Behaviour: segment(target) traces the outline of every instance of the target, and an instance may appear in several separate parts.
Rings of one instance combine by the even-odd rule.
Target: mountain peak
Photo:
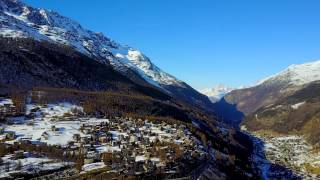
[[[311,82],[314,81],[320,80],[320,60],[316,61],[302,64],[292,64],[282,71],[274,75],[259,81],[256,85],[259,85],[270,82],[276,81],[280,82],[285,82],[292,85],[303,85]]]
[[[233,89],[234,91],[234,88],[228,87],[225,85],[221,83],[217,85],[212,88],[207,88],[199,91],[203,94],[209,97],[212,102],[214,102],[218,101],[226,94],[232,91]]]
[[[169,85],[173,84],[183,86],[183,83],[172,76],[159,69],[144,55],[141,52],[129,47],[123,46],[106,37],[101,33],[93,32],[84,28],[77,22],[66,17],[62,16],[55,12],[43,9],[31,7],[17,0],[1,0],[0,24],[2,25],[0,29],[0,35],[7,37],[32,38],[39,40],[44,40],[68,45],[83,53],[94,57],[103,62],[110,62],[114,65],[116,69],[125,69],[129,68],[137,72],[147,81],[159,87],[162,85]]]
[[[178,97],[190,103],[203,106],[209,110],[211,103],[208,98],[199,93],[187,84],[162,70],[158,67],[145,55],[140,51],[130,47],[122,45],[99,33],[83,28],[78,22],[63,16],[56,12],[44,9],[34,8],[18,1],[12,0],[0,0],[0,36],[14,38],[30,38],[39,41],[47,41],[51,43],[66,45],[71,47],[77,51],[88,56],[93,59],[101,63],[107,64],[111,64],[114,69],[132,80],[145,85],[148,84],[157,88],[175,97]]]

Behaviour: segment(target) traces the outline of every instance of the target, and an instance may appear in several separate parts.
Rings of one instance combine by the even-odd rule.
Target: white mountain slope
[[[282,71],[274,75],[264,79],[254,86],[247,88],[243,89],[235,90],[225,95],[226,102],[233,104],[237,104],[237,108],[244,113],[247,114],[253,113],[262,107],[266,107],[275,103],[280,99],[287,97],[293,94],[299,90],[303,88],[312,82],[320,80],[320,61],[316,61],[297,65],[292,65],[288,67]]]
[[[6,37],[24,38],[31,37],[40,40],[44,40],[67,45],[74,47],[76,50],[93,57],[105,63],[110,62],[119,72],[125,72],[128,68],[135,71],[149,83],[164,89],[163,86],[170,85],[185,87],[184,83],[158,68],[144,55],[139,51],[130,47],[123,46],[106,37],[102,34],[93,32],[84,28],[78,23],[68,18],[62,16],[55,12],[47,10],[30,7],[17,0],[0,0],[0,35]]]
[[[320,60],[312,62],[296,65],[290,65],[289,67],[282,71],[274,75],[259,81],[256,86],[262,85],[263,84],[267,84],[273,82],[281,82],[288,83],[288,85],[300,86],[311,82],[314,81],[320,80]]]
[[[228,87],[227,88],[224,84],[220,84],[212,88],[208,88],[206,89],[200,90],[201,93],[209,97],[209,98],[212,102],[216,102],[218,101],[225,96],[225,95],[235,89]]]

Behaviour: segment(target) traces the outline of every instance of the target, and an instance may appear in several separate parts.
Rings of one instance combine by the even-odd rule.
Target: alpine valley
[[[279,164],[291,169],[303,179],[318,179],[320,171],[319,135],[320,111],[320,61],[313,62],[297,65],[292,65],[277,74],[262,80],[254,86],[243,89],[238,89],[226,94],[222,100],[214,105],[220,107],[226,102],[237,107],[227,113],[234,114],[234,111],[243,113],[244,117],[240,117],[233,116],[233,122],[228,120],[228,123],[240,126],[242,130],[252,134],[265,142],[260,145],[264,147],[267,159],[274,163]]]
[[[135,48],[123,45],[102,34],[87,29],[77,22],[50,10],[32,7],[18,0],[0,0],[0,179],[197,179],[201,180],[248,179],[320,179],[319,125],[320,117],[320,61],[291,66],[279,73],[263,80],[251,87],[234,89],[222,85],[199,92],[189,85],[157,67],[147,55]]]
[[[113,179],[173,179],[177,178],[192,179],[259,179],[261,173],[252,160],[253,145],[249,136],[223,123],[216,115],[209,99],[182,81],[163,71],[151,62],[149,58],[137,49],[122,45],[101,34],[85,29],[78,23],[55,12],[31,7],[17,0],[0,0],[0,131],[0,179]]]

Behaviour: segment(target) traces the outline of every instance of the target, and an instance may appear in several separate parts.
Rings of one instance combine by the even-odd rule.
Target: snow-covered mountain
[[[0,0],[0,36],[6,37],[23,38],[33,38],[40,41],[47,41],[67,45],[73,47],[78,51],[92,57],[102,63],[110,63],[115,69],[134,81],[136,80],[132,73],[127,73],[133,71],[150,84],[176,97],[183,97],[185,101],[191,101],[196,104],[207,104],[203,106],[208,106],[210,103],[208,99],[189,86],[185,83],[177,79],[171,75],[165,72],[152,63],[148,57],[138,50],[118,43],[105,36],[101,33],[97,33],[84,28],[78,23],[73,20],[62,16],[55,12],[49,10],[31,7],[17,0]]]
[[[280,72],[274,75],[264,79],[260,81],[256,85],[249,88],[235,90],[227,94],[225,98],[229,103],[233,104],[237,104],[238,109],[245,113],[245,114],[249,114],[264,106],[270,105],[274,103],[281,98],[289,96],[313,82],[320,80],[320,61],[316,61],[298,65],[291,65],[287,68]]]
[[[100,61],[110,61],[117,69],[127,68],[131,68],[137,71],[147,81],[159,86],[162,85],[169,85],[173,84],[183,86],[181,82],[172,76],[166,73],[157,67],[144,55],[139,51],[133,48],[127,46],[123,46],[108,38],[102,34],[93,32],[84,28],[78,23],[72,20],[62,16],[55,12],[43,9],[38,9],[30,7],[16,0],[0,0],[1,20],[0,18],[1,25],[0,34],[7,37],[32,37],[39,40],[47,40],[72,46],[79,51],[88,55],[98,57]]]
[[[199,91],[203,94],[209,97],[209,98],[212,102],[216,102],[218,101],[228,93],[232,91],[233,90],[235,89],[233,88],[228,87],[223,84],[220,84],[216,85],[216,86],[212,88],[207,88]]]
[[[263,84],[277,81],[280,82],[285,82],[291,85],[295,85],[297,86],[309,83],[313,81],[315,81],[320,80],[320,60],[316,61],[297,65],[295,64],[290,66],[284,70],[272,76],[266,78],[259,81],[256,86]]]

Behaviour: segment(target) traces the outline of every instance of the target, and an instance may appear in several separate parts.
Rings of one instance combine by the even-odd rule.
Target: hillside
[[[247,131],[259,138],[264,142],[263,149],[265,150],[266,158],[272,162],[291,169],[303,179],[317,179],[320,177],[319,168],[320,168],[318,159],[320,155],[319,153],[320,141],[319,137],[320,109],[320,81],[316,81],[303,85],[296,91],[291,95],[278,99],[272,104],[260,108],[254,112],[246,116],[240,125],[242,130]]]
[[[242,112],[247,115],[257,110],[262,107],[270,105],[276,102],[277,100],[291,95],[295,92],[303,87],[304,85],[317,80],[320,80],[320,61],[311,62],[299,65],[292,65],[287,68],[279,73],[267,78],[262,80],[256,85],[252,87],[243,89],[235,90],[227,94],[225,98],[228,102],[232,104],[236,104],[238,109]]]
[[[319,132],[318,125],[320,121],[320,80],[312,83],[308,84],[301,89],[296,92],[292,95],[278,100],[271,105],[264,107],[260,108],[256,111],[245,118],[241,125],[245,126],[249,131],[258,131],[260,130],[273,131],[280,134],[293,134],[304,135],[309,142],[316,146],[320,145]]]
[[[91,58],[104,64],[109,64],[118,72],[135,82],[144,84],[146,83],[159,89],[165,93],[169,93],[180,100],[203,108],[211,112],[211,102],[207,97],[199,93],[191,87],[182,81],[165,72],[152,63],[148,57],[138,50],[132,47],[124,46],[105,36],[101,33],[94,32],[83,27],[75,21],[50,10],[34,8],[27,5],[19,1],[11,0],[1,0],[0,3],[0,35],[4,37],[25,38],[32,38],[39,41],[46,41],[62,45],[66,45]]]
[[[294,134],[305,135],[309,141],[314,145],[319,144],[318,131],[315,125],[319,122],[319,97],[320,61],[313,62],[297,65],[292,65],[278,73],[262,80],[256,85],[252,87],[243,89],[235,90],[229,93],[225,97],[227,103],[236,105],[237,109],[247,115],[241,125],[245,126],[249,131],[268,130],[283,134]],[[214,105],[220,107],[221,102],[219,102]]]
[[[71,122],[78,123],[77,119],[82,118],[84,122],[88,118],[105,119],[114,119],[118,117],[140,120],[145,119],[158,123],[180,124],[186,126],[192,132],[192,136],[200,139],[203,146],[208,147],[208,158],[205,168],[197,170],[198,177],[205,171],[227,178],[238,176],[245,177],[257,173],[249,157],[252,152],[249,138],[222,123],[215,117],[202,110],[175,98],[146,83],[143,87],[140,83],[136,83],[116,71],[110,66],[96,61],[68,47],[46,42],[41,42],[31,39],[23,39],[1,38],[0,79],[0,100],[5,105],[0,105],[0,124],[5,127],[5,132],[13,132],[26,134],[22,141],[18,135],[16,141],[27,147],[23,143],[31,136],[33,141],[39,141],[38,134],[31,134],[25,129],[32,128],[38,129],[49,128],[47,124],[53,124],[59,126],[64,123],[61,133],[68,133],[64,136],[67,140],[74,136],[75,129],[80,128]],[[70,106],[79,109],[68,112],[67,115],[60,116],[54,115],[48,119],[38,117],[42,112],[37,113],[38,110],[44,109],[46,113],[52,114],[63,112]],[[9,144],[4,146],[4,152],[11,152],[9,147],[17,149]],[[215,161],[209,160],[216,157],[218,152],[220,160]],[[187,169],[195,165],[195,160],[192,166],[182,163]],[[73,111],[78,112],[77,116],[73,117]],[[58,152],[64,147],[56,147]],[[237,167],[237,172],[229,170]],[[13,103],[7,108],[7,102]],[[57,146],[56,142],[60,142],[55,140],[53,144]],[[43,133],[42,138],[47,137]],[[72,158],[67,160],[75,161]]]
[[[303,179],[318,179],[320,175],[319,172],[319,145],[320,102],[320,61],[307,63],[298,65],[292,65],[280,72],[274,75],[264,79],[254,86],[248,88],[235,90],[227,94],[224,99],[214,104],[218,114],[225,118],[225,122],[238,127],[242,130],[253,135],[263,143],[258,143],[263,150],[266,157],[269,161],[287,168],[299,175]],[[238,116],[239,111],[245,114],[243,116]],[[267,168],[271,167],[267,164]]]
[[[177,96],[193,98],[184,94],[185,90],[177,88],[172,89],[179,95],[173,95],[159,87],[153,85],[133,70],[128,70],[133,77],[130,78],[118,71],[108,62],[102,62],[95,57],[78,51],[70,46],[50,41],[41,41],[32,38],[2,37],[0,41],[0,101],[4,103],[0,106],[1,129],[5,130],[0,132],[6,143],[1,145],[1,162],[10,163],[16,166],[15,161],[10,159],[11,154],[18,150],[22,150],[28,154],[32,154],[31,158],[40,159],[49,165],[53,163],[50,157],[60,161],[57,171],[64,173],[64,168],[69,168],[61,162],[68,161],[71,165],[71,172],[91,170],[86,165],[91,166],[106,167],[102,164],[86,163],[81,155],[65,155],[59,152],[66,150],[66,144],[69,150],[75,147],[80,153],[83,149],[91,153],[90,149],[95,148],[95,161],[101,161],[99,149],[108,147],[115,144],[106,145],[104,141],[93,139],[97,136],[109,136],[100,128],[107,128],[120,119],[125,122],[131,119],[133,123],[138,122],[153,121],[158,126],[164,123],[170,125],[171,129],[178,124],[183,133],[183,126],[190,132],[189,136],[198,139],[199,145],[206,148],[206,163],[194,172],[198,176],[202,176],[203,172],[212,173],[225,179],[234,177],[253,178],[258,176],[256,169],[251,164],[250,155],[252,151],[251,141],[247,136],[223,124],[216,117],[199,107],[195,107],[193,103],[188,103]],[[10,167],[1,174],[7,177],[35,177],[53,172],[38,168],[39,174],[31,174],[26,171],[17,174],[13,174]],[[199,164],[198,160],[188,155],[192,160],[178,159],[180,169],[191,168]],[[79,133],[83,133],[91,137],[88,141],[82,141],[75,145],[70,140]],[[79,126],[79,122],[89,126],[92,118],[98,122],[90,131],[84,131]],[[90,177],[98,177],[105,173],[107,169],[103,169],[102,174],[86,174]],[[106,119],[113,121],[107,126],[99,124]],[[122,128],[129,131],[131,127],[124,123]],[[180,177],[188,174],[177,171],[176,175]],[[187,92],[193,95],[197,94],[190,88]],[[169,143],[179,143],[176,139],[172,139]],[[63,145],[57,138],[63,136]],[[21,164],[22,170],[30,165]],[[9,143],[13,140],[19,143],[15,145]],[[25,157],[20,161],[27,161],[29,157]],[[153,168],[149,168],[147,172],[153,172]],[[7,134],[19,134],[12,137]],[[161,146],[166,146],[165,142],[161,142]],[[54,152],[49,153],[48,149],[53,149]],[[172,168],[168,161],[167,168]],[[44,153],[48,159],[43,160]],[[193,100],[201,102],[201,98]],[[158,134],[163,132],[156,129]],[[71,111],[70,107],[77,107]],[[46,118],[47,114],[54,114]],[[139,156],[135,155],[139,163]],[[164,173],[159,173],[159,178]],[[115,143],[119,143],[115,137]],[[43,132],[46,128],[48,133]],[[155,137],[154,133],[149,135]],[[121,154],[122,157],[128,154]]]
[[[0,58],[1,64],[0,83],[14,85],[20,88],[24,88],[29,89],[33,87],[42,87],[71,88],[94,91],[104,91],[108,90],[112,91],[139,93],[149,95],[153,95],[167,99],[171,99],[168,95],[145,83],[145,86],[137,84],[121,74],[113,70],[111,66],[107,64],[102,64],[78,52],[67,46],[58,45],[46,42],[40,42],[30,39],[22,39],[0,38],[0,52],[1,54]]]

